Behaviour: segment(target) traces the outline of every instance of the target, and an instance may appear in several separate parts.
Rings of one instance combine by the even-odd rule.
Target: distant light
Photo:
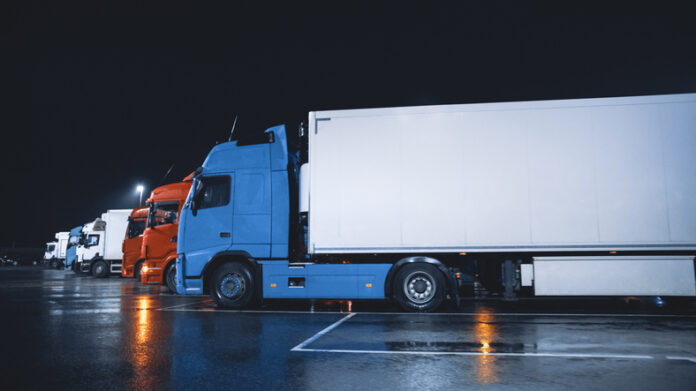
[[[141,193],[144,191],[144,186],[142,185],[137,185],[136,190],[136,192]]]
[[[271,287],[275,287],[278,285],[275,283],[271,283],[270,285]]]
[[[614,250],[608,252],[611,254],[615,254],[618,252],[616,251],[612,251]]]
[[[467,254],[466,252],[461,252],[458,254],[463,256]]]
[[[366,287],[370,288],[371,286],[372,288],[372,284],[370,283],[366,283]]]

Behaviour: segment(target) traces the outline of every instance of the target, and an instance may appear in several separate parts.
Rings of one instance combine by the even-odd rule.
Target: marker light
[[[147,267],[149,266],[143,265],[141,269],[141,273],[147,273],[149,268]]]

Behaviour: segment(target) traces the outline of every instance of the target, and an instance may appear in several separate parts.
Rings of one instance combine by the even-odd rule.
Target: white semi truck
[[[57,232],[55,236],[56,241],[46,243],[46,250],[44,256],[44,262],[48,263],[51,268],[60,268],[63,264],[65,260],[69,236],[69,232]]]
[[[456,299],[461,282],[479,282],[486,290],[511,298],[520,293],[541,296],[696,296],[694,257],[696,253],[696,94],[387,108],[310,112],[299,165],[296,152],[287,150],[283,125],[268,130],[265,144],[241,145],[231,142],[216,145],[195,175],[192,190],[181,216],[178,238],[178,293],[210,293],[220,305],[239,308],[263,298],[394,299],[407,310],[426,311],[435,309],[448,296]],[[293,184],[299,170],[299,187]]]
[[[109,273],[116,274],[121,274],[122,250],[122,244],[128,224],[128,218],[131,212],[130,208],[109,210],[93,221],[84,225],[82,231],[82,239],[76,251],[77,270],[83,273],[90,273],[96,277],[106,277]]]

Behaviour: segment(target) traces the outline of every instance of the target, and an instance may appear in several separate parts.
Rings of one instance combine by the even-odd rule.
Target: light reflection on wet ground
[[[690,302],[659,308],[646,299],[526,300],[511,303],[494,300],[464,301],[462,308],[445,307],[439,314],[403,314],[392,303],[339,301],[272,301],[253,311],[225,311],[217,309],[208,297],[172,295],[160,288],[117,277],[99,280],[60,271],[27,268],[0,271],[0,341],[0,376],[18,388],[159,389],[239,388],[246,389],[447,389],[484,386],[495,389],[642,389],[696,389],[696,304]],[[302,350],[291,351],[296,345],[311,339]],[[341,321],[338,325],[317,337],[317,333]]]

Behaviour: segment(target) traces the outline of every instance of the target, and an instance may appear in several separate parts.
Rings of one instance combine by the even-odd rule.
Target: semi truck
[[[126,235],[122,243],[122,253],[121,276],[127,278],[133,278],[140,279],[140,274],[139,267],[136,271],[136,265],[140,259],[144,232],[148,214],[148,207],[137,207],[132,210],[128,220],[128,225],[126,231]]]
[[[142,264],[141,283],[146,284],[166,285],[170,292],[176,293],[175,262],[177,254],[178,219],[185,200],[191,188],[193,173],[180,182],[164,185],[153,190],[147,202],[150,208],[147,226],[144,233],[141,258],[145,261]]]
[[[58,268],[62,266],[66,256],[66,252],[69,234],[69,232],[59,232],[54,235],[56,240],[52,242],[46,243],[46,250],[44,256],[44,262],[48,263],[51,268]]]
[[[462,285],[478,283],[489,293],[512,299],[519,295],[564,296],[696,296],[696,204],[696,94],[667,95],[384,108],[309,112],[307,129],[301,125],[298,149],[287,141],[284,125],[269,128],[264,143],[245,145],[232,141],[215,145],[194,175],[192,189],[181,213],[178,236],[177,289],[180,294],[210,294],[221,307],[241,308],[266,299],[392,299],[407,311],[435,311],[448,297],[458,303]]]
[[[66,270],[71,270],[75,271],[75,265],[76,251],[77,247],[80,243],[81,236],[82,230],[82,226],[78,226],[73,228],[69,231],[69,235],[68,242],[66,250],[65,267]]]
[[[76,251],[76,259],[78,270],[82,273],[87,273],[100,278],[111,274],[121,274],[122,248],[122,242],[125,236],[131,209],[116,209],[109,210],[93,221],[83,226],[81,242]]]

